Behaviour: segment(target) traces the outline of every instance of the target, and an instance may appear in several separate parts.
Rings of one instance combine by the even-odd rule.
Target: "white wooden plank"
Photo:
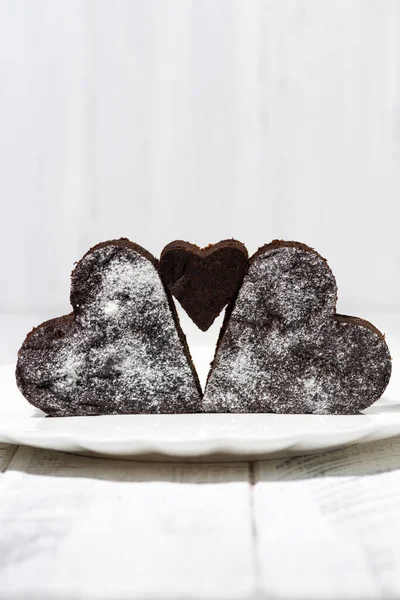
[[[191,207],[181,213],[181,228],[189,221],[190,235],[204,245],[239,234],[234,215],[235,187],[235,176],[238,152],[238,140],[235,122],[236,112],[236,92],[237,88],[235,50],[236,35],[235,26],[235,4],[228,0],[190,2],[188,57],[189,78],[188,83],[189,120],[188,127],[187,160],[186,166],[189,174],[186,197]]]
[[[0,586],[2,600],[20,598],[29,599],[121,598],[248,598],[252,593],[253,581],[248,472],[246,464],[192,465],[143,464],[124,461],[102,460],[20,448],[1,480],[0,509]]]
[[[148,2],[95,3],[94,20],[95,24],[96,156],[96,205],[91,226],[93,239],[111,237],[125,233],[158,253],[167,242],[175,238],[189,239],[202,245],[238,234],[243,216],[242,210],[239,219],[235,217],[236,173],[242,141],[235,126],[238,109],[235,99],[238,83],[235,52],[236,40],[235,4],[228,0],[206,0],[199,2],[152,0]],[[110,211],[111,201],[118,201],[119,211]]]
[[[348,448],[320,455],[262,462],[256,465],[254,497],[257,538],[257,560],[262,588],[267,597],[303,598],[323,600],[395,598],[400,596],[400,520],[398,510],[400,499],[400,438]]]
[[[233,185],[230,210],[233,212],[232,229],[237,238],[245,242],[251,255],[261,245],[273,239],[276,235],[274,214],[277,200],[275,196],[275,191],[265,185],[265,175],[269,168],[269,161],[266,157],[266,148],[271,148],[275,142],[271,136],[271,125],[268,120],[269,116],[270,90],[265,88],[265,75],[268,68],[269,57],[263,54],[265,36],[269,34],[268,25],[263,20],[262,0],[235,0],[233,17],[234,25],[233,56],[235,71],[235,86],[231,101],[235,111],[231,126],[235,135],[235,163],[229,172]],[[225,197],[224,202],[230,201]]]
[[[279,3],[271,0],[261,3],[260,78],[262,105],[268,124],[261,151],[262,177],[260,186],[264,194],[274,196],[274,208],[269,217],[273,222],[275,237],[302,240],[314,246],[327,257],[338,278],[342,310],[346,312],[346,303],[352,299],[365,304],[399,304],[399,288],[391,276],[399,259],[399,245],[390,241],[396,239],[397,203],[399,192],[398,118],[398,38],[400,25],[398,3],[351,1],[291,0]]]
[[[101,0],[90,4],[87,33],[89,45],[93,51],[90,88],[93,99],[92,124],[95,134],[95,142],[92,155],[93,193],[90,220],[87,224],[91,243],[104,239],[126,236],[152,249],[148,235],[151,217],[151,191],[152,179],[157,175],[151,171],[151,152],[152,118],[156,96],[154,88],[155,42],[154,38],[152,2],[145,2],[124,0],[112,3]]]
[[[68,2],[40,0],[5,0],[0,3],[0,158],[2,169],[0,184],[0,194],[2,205],[2,217],[0,221],[0,253],[4,259],[0,273],[0,309],[11,309],[15,311],[29,307],[68,307],[69,277],[72,265],[86,246],[83,236],[86,224],[84,197],[85,193],[86,151],[85,146],[85,68],[84,3],[74,0]]]

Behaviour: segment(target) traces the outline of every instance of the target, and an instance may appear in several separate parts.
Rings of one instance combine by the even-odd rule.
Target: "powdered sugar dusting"
[[[237,319],[247,319],[253,314],[257,314],[260,324],[266,324],[275,319],[287,326],[294,326],[311,319],[322,320],[334,314],[337,295],[337,289],[335,279],[327,264],[315,253],[292,247],[284,247],[271,250],[257,257],[251,264],[240,291],[241,302],[237,302],[232,316]]]
[[[24,391],[32,402],[32,392],[38,406],[47,412],[59,415],[82,414],[159,412],[192,412],[200,409],[200,393],[180,339],[166,293],[155,267],[147,258],[131,249],[106,246],[93,251],[84,257],[73,275],[73,290],[86,285],[85,302],[78,302],[76,319],[66,325],[58,324],[57,328],[42,326],[25,343],[20,352],[18,368],[24,379]]]
[[[253,260],[243,283],[215,358],[203,400],[203,410],[210,412],[262,412],[335,414],[356,412],[370,405],[381,395],[389,380],[391,369],[389,352],[383,339],[368,328],[354,323],[336,321],[333,317],[337,292],[335,280],[327,265],[316,253],[293,247],[280,247],[261,254]]]

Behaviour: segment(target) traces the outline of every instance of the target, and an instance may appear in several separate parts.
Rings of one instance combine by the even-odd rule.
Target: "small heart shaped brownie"
[[[210,327],[225,305],[233,299],[240,286],[247,268],[248,258],[247,250],[243,244],[233,239],[222,241],[202,249],[192,244],[182,241],[173,241],[163,249],[160,260],[160,267],[161,275],[166,286],[177,299],[190,317],[201,330],[205,331]]]
[[[335,314],[337,291],[335,279],[325,260],[317,252],[301,243],[275,241],[260,248],[249,261],[249,268],[233,307],[226,314],[203,398],[203,409],[207,412],[264,412],[287,413],[347,414],[356,413],[368,407],[383,394],[391,374],[391,358],[383,335],[372,325],[365,320]]]
[[[30,403],[52,416],[64,416],[133,413],[169,413],[196,412],[200,410],[201,390],[190,356],[185,338],[180,328],[171,296],[162,283],[158,270],[158,261],[144,249],[126,239],[101,243],[91,249],[77,265],[72,274],[71,294],[72,314],[48,321],[36,328],[28,335],[19,352],[16,373],[18,387]]]

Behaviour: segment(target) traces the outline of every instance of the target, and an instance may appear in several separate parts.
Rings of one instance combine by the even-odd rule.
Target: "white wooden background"
[[[387,0],[0,0],[0,257],[0,312],[25,312],[41,308],[51,317],[68,309],[69,274],[73,263],[90,245],[107,238],[126,235],[157,254],[166,242],[179,236],[203,245],[233,235],[246,242],[251,250],[274,237],[301,239],[327,255],[339,281],[342,311],[379,305],[396,308],[400,301],[399,259],[400,135],[399,57],[400,1]]]

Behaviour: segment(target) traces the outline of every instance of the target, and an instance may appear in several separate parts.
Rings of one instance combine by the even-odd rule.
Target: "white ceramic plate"
[[[395,387],[392,382],[389,392],[363,414],[351,416],[249,414],[136,415],[58,418],[45,418],[45,414],[30,405],[18,391],[14,378],[14,366],[0,367],[0,442],[29,445],[40,448],[90,455],[98,455],[136,460],[198,460],[202,461],[223,460],[252,460],[280,456],[311,453],[339,447],[364,441],[370,441],[400,435],[400,403],[393,399]]]

